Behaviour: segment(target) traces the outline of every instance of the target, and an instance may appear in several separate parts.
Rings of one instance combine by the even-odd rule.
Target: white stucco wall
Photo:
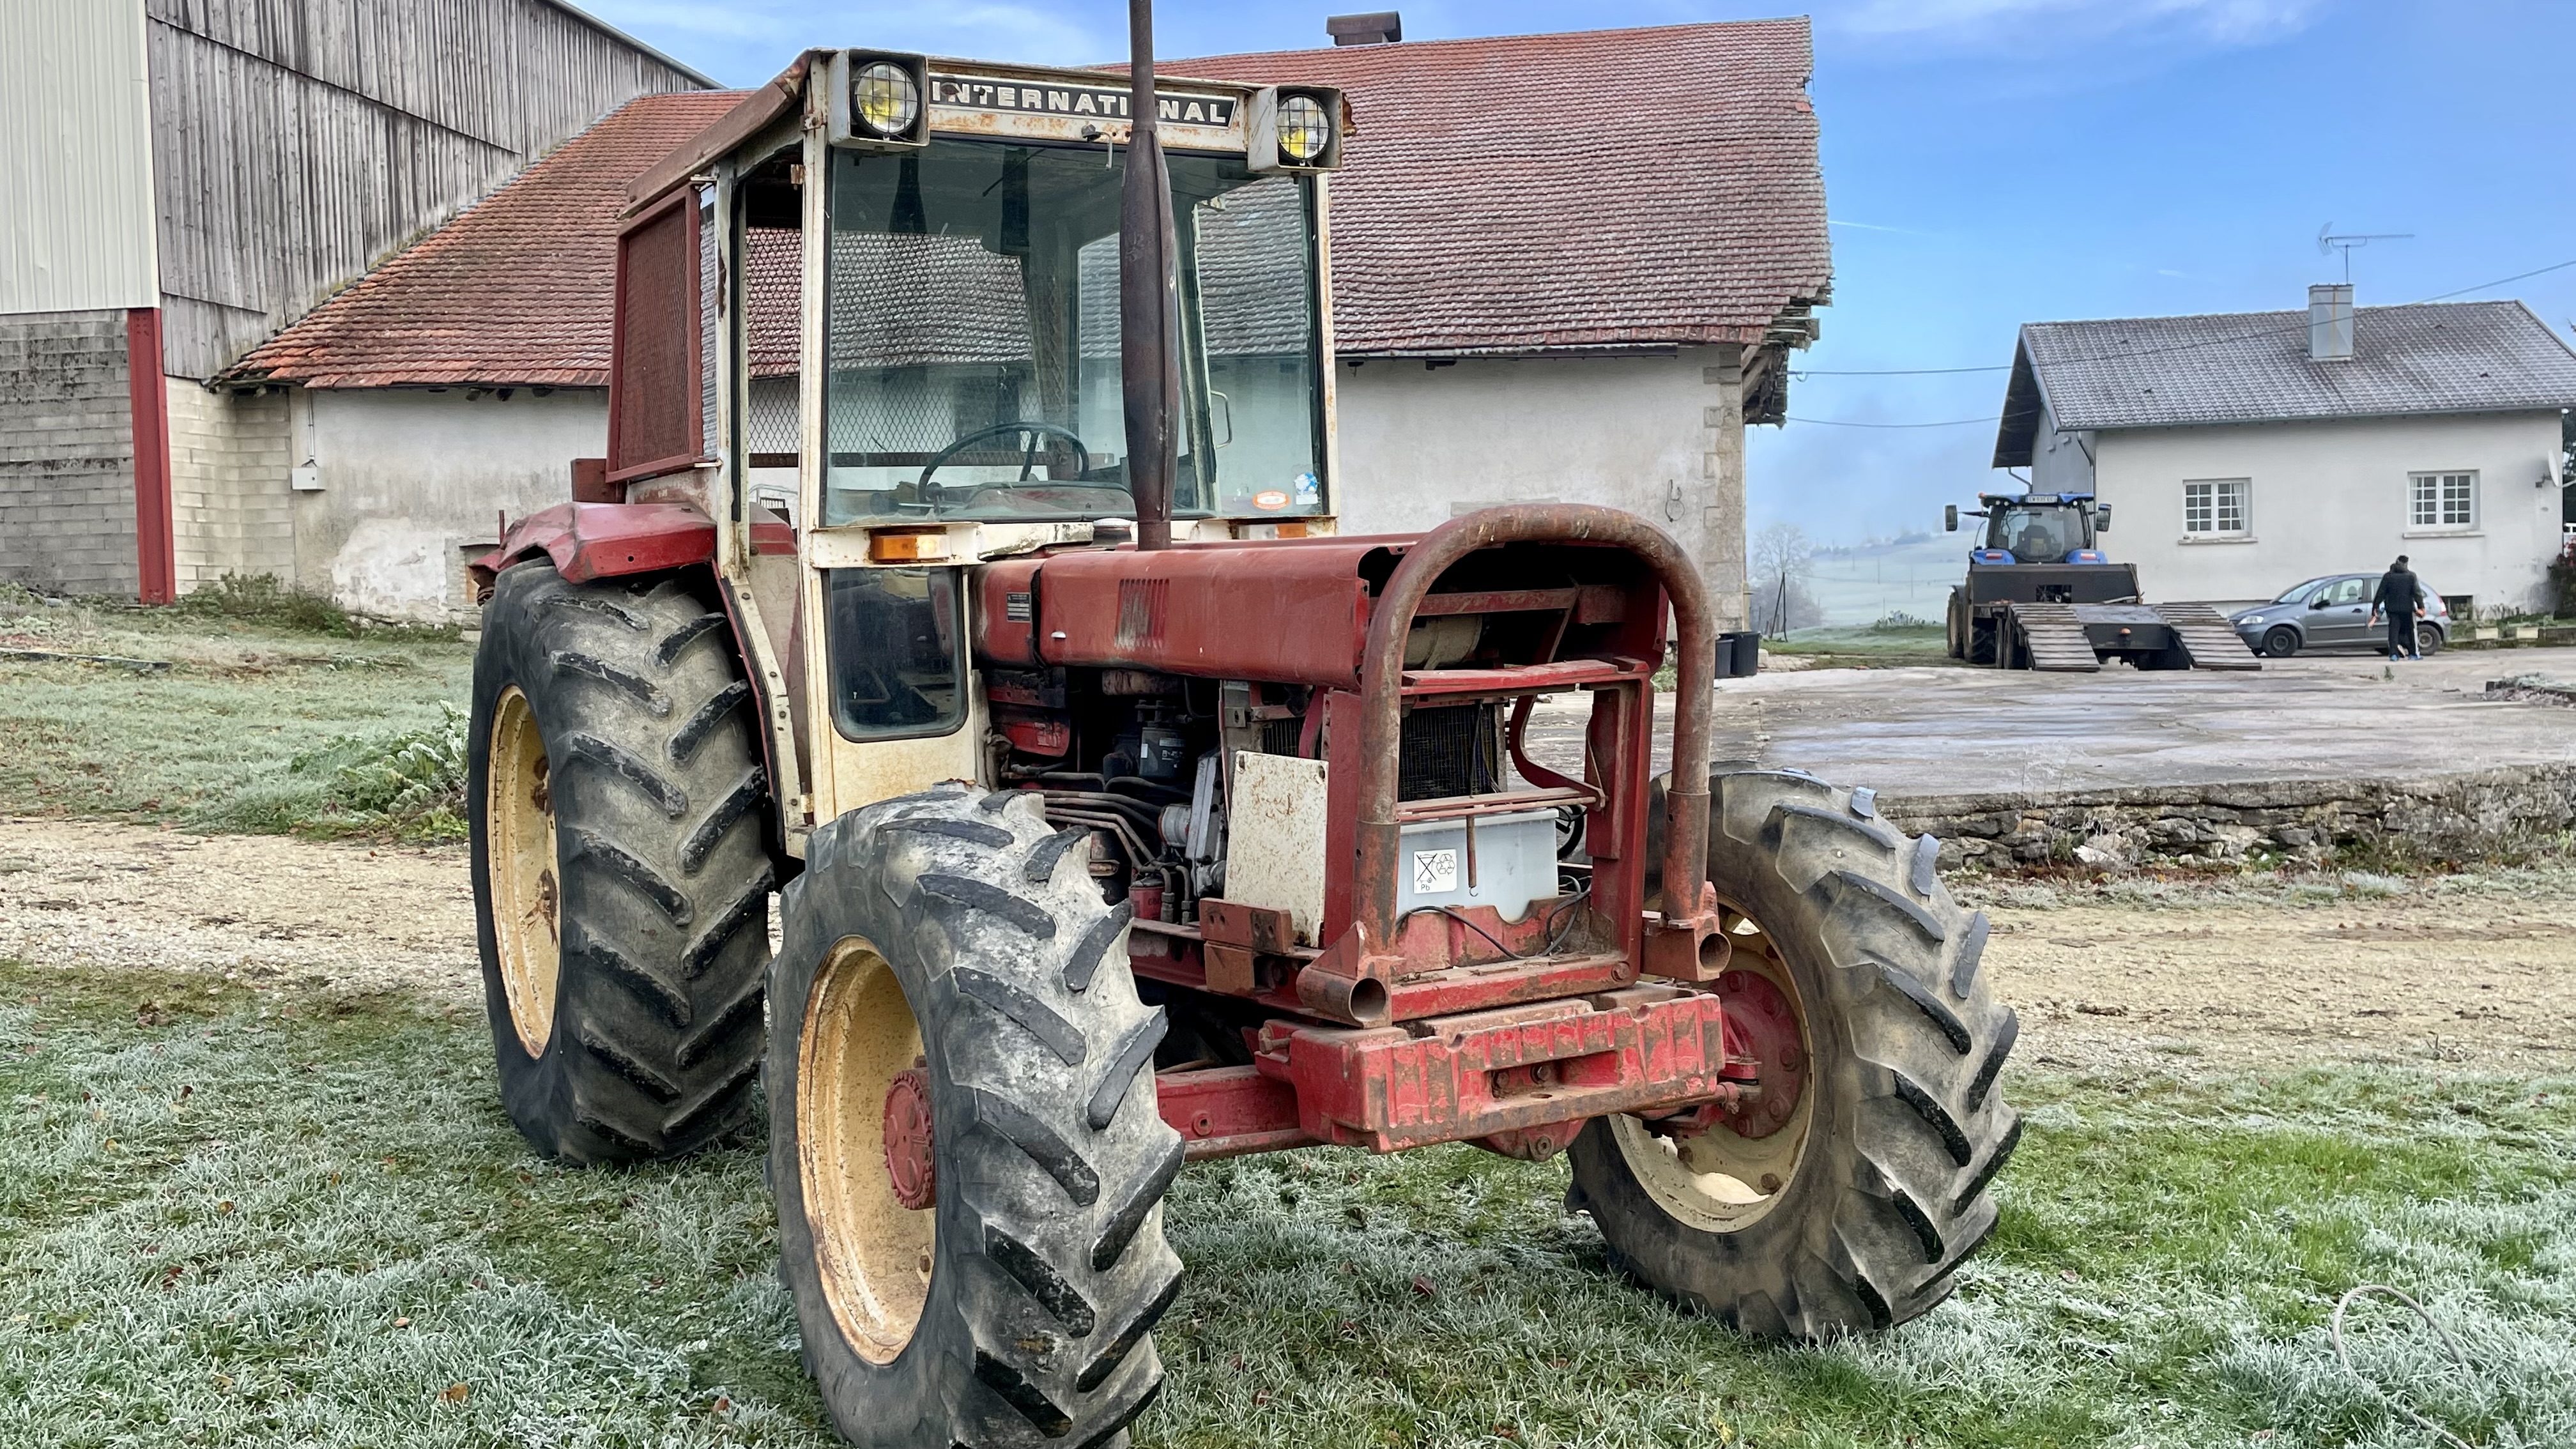
[[[456,389],[311,390],[297,398],[292,463],[311,463],[320,489],[293,494],[297,583],[329,593],[344,606],[376,616],[436,621],[463,606],[462,569],[467,552],[497,543],[497,514],[505,510],[512,521],[570,499],[570,460],[606,454],[606,407],[604,391],[563,389],[544,396],[518,388],[508,398]]]
[[[2031,491],[2044,493],[2063,492],[2080,493],[2092,490],[2096,481],[2093,450],[2095,434],[2081,431],[2061,432],[2055,427],[2053,416],[2043,408],[2033,443],[2032,460],[2030,469]]]
[[[2111,431],[2094,436],[2095,486],[2100,501],[2114,506],[2114,530],[2104,541],[2113,559],[2137,563],[2148,597],[2161,601],[2238,602],[2269,598],[2303,579],[2324,573],[2381,569],[2403,552],[2428,586],[2446,595],[2473,595],[2479,607],[2539,603],[2546,567],[2560,540],[2560,419],[2555,411],[2465,416]],[[2250,478],[2249,538],[2239,541],[2186,541],[2182,520],[2185,480]],[[2410,473],[2466,470],[2478,474],[2478,524],[2467,531],[2416,532],[2409,525]]]
[[[1745,614],[1743,427],[1735,348],[1708,346],[1664,356],[1549,359],[1466,359],[1441,368],[1393,358],[1341,364],[1338,376],[1340,467],[1336,505],[1343,534],[1424,530],[1480,506],[1519,501],[1585,502],[1624,508],[1665,527],[1701,564],[1722,629],[1740,628]]]
[[[1701,563],[1721,629],[1742,627],[1745,580],[1743,427],[1735,348],[1710,346],[1654,357],[1460,361],[1450,367],[1387,359],[1339,367],[1340,471],[1336,502],[1343,534],[1425,530],[1478,506],[1529,499],[1601,503],[1638,513],[1668,530]],[[569,460],[605,454],[605,394],[582,390],[476,396],[458,389],[314,390],[299,396],[292,463],[311,462],[321,491],[294,494],[296,579],[368,614],[433,619],[459,605],[464,554],[494,543],[497,509],[516,519],[569,498]]]

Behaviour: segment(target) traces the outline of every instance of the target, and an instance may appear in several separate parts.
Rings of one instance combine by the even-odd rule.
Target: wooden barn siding
[[[491,192],[540,154],[637,94],[694,87],[690,77],[538,0],[148,0],[162,290],[165,294],[165,369],[174,376],[207,377],[399,248]]]

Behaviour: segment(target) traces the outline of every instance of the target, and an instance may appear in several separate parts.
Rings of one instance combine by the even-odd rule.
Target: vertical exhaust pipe
[[[1176,421],[1179,415],[1176,244],[1167,167],[1158,138],[1151,0],[1130,0],[1131,64],[1131,148],[1123,181],[1120,241],[1120,295],[1122,395],[1127,453],[1126,472],[1136,511],[1136,547],[1142,551],[1169,546],[1173,480],[1177,470]]]

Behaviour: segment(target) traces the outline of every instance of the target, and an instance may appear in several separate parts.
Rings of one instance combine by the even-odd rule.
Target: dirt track
[[[2503,894],[2407,894],[2297,906],[1995,907],[1988,962],[1999,990],[2024,1013],[2023,1067],[2245,1067],[2324,1059],[2447,1063],[2503,1072],[2576,1069],[2576,927],[2548,901]],[[480,990],[464,850],[320,844],[278,837],[201,836],[85,821],[0,820],[0,957],[54,965],[144,966],[204,971],[280,991],[420,992],[446,1005],[477,1005]]]

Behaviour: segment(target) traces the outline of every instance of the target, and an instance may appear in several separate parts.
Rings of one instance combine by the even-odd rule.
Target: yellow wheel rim
[[[921,1317],[933,1269],[936,1208],[906,1209],[899,1200],[887,1166],[884,1123],[888,1092],[897,1074],[912,1068],[923,1053],[920,1028],[889,964],[869,943],[853,938],[838,944],[811,987],[800,1034],[795,1114],[801,1187],[819,1280],[844,1339],[859,1356],[874,1364],[890,1363],[912,1339]]]
[[[515,685],[504,692],[496,708],[491,734],[487,775],[487,866],[501,979],[515,1032],[529,1057],[542,1055],[551,1037],[560,970],[560,891],[555,824],[547,756],[533,714],[523,693]]]
[[[1808,1080],[1789,1119],[1766,1137],[1747,1139],[1720,1125],[1689,1139],[1654,1134],[1639,1118],[1623,1115],[1608,1118],[1610,1133],[1630,1171],[1660,1207],[1685,1224],[1706,1232],[1739,1232],[1761,1219],[1785,1194],[1803,1156],[1819,1086],[1809,1014],[1774,939],[1750,917],[1728,905],[1722,910],[1732,949],[1727,969],[1750,971],[1771,981],[1795,1009]]]

